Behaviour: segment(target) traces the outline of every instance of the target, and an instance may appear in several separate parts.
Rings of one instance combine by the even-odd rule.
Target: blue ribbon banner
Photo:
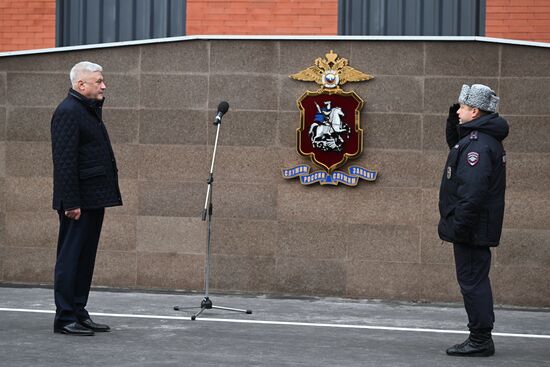
[[[287,169],[282,169],[282,174],[284,178],[289,179],[299,177],[301,184],[306,185],[314,184],[318,182],[322,185],[337,185],[341,183],[348,186],[356,186],[360,179],[368,181],[375,181],[378,172],[369,170],[359,166],[350,166],[348,173],[340,171],[336,171],[331,174],[325,171],[319,171],[309,172],[311,167],[307,165],[299,165],[295,167]]]

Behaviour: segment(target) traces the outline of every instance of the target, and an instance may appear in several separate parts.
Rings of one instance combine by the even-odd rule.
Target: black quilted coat
[[[439,202],[440,218],[438,229],[440,238],[448,242],[481,246],[498,246],[501,234],[504,214],[506,178],[505,155],[502,142],[508,135],[509,128],[506,121],[495,113],[486,115],[465,124],[459,125],[458,129],[447,127],[447,140],[450,150],[441,182]]]
[[[118,183],[117,165],[107,131],[102,120],[102,109],[103,101],[89,99],[70,88],[68,95],[60,104],[54,112],[51,123],[52,152],[54,171],[53,200],[53,208],[57,210],[68,210],[77,208],[86,209],[93,209],[123,205]]]

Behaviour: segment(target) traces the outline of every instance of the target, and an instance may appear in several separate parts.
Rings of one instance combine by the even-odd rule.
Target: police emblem
[[[358,166],[350,166],[348,172],[336,171],[336,169],[346,164],[347,160],[355,158],[361,154],[363,149],[363,131],[360,125],[360,112],[365,102],[353,91],[344,91],[341,87],[344,83],[370,80],[374,77],[348,66],[348,59],[340,58],[332,50],[325,55],[325,59],[319,58],[315,59],[315,65],[289,76],[294,79],[304,81],[314,81],[322,87],[316,91],[306,91],[297,101],[297,105],[300,111],[300,126],[297,130],[297,150],[300,155],[311,158],[309,159],[323,170],[310,172],[311,167],[304,165],[282,170],[283,178],[289,178],[300,177],[300,182],[305,185],[316,183],[336,185],[340,183],[351,186],[357,186],[359,179],[370,181],[376,180],[377,172]]]
[[[475,166],[479,161],[479,153],[475,152],[469,152],[467,155],[467,160],[470,165],[471,166]]]

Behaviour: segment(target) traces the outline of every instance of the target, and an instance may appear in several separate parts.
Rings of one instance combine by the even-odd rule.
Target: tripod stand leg
[[[228,311],[239,312],[248,314],[252,314],[252,310],[248,310],[225,307],[217,306],[212,306],[212,308],[217,309],[225,310]]]

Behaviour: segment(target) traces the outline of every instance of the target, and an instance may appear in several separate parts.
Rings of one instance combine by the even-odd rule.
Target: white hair
[[[81,74],[85,73],[102,72],[103,68],[99,65],[91,62],[86,61],[82,61],[74,65],[70,72],[70,80],[72,85],[75,86],[79,79]]]

